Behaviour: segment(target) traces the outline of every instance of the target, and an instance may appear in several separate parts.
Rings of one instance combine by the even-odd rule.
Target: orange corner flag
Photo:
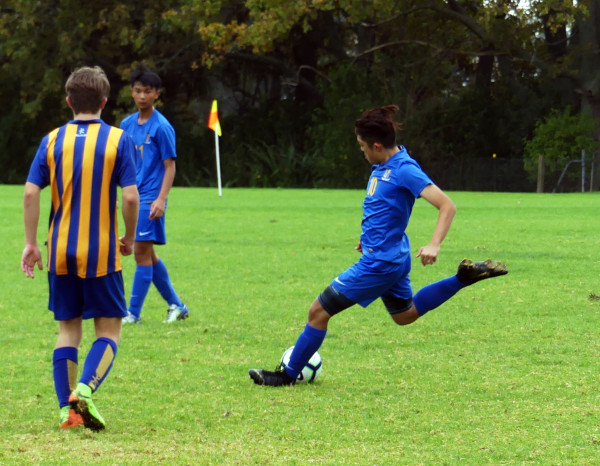
[[[209,116],[208,125],[209,128],[214,131],[220,136],[222,135],[221,129],[218,117],[217,106],[217,100],[213,100],[211,111]]]

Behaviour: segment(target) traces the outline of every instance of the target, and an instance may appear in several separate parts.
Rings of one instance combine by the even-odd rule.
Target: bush
[[[562,112],[555,108],[546,119],[537,121],[532,138],[525,141],[525,168],[531,179],[535,179],[537,175],[539,155],[543,155],[545,160],[545,174],[547,178],[557,180],[565,166],[571,160],[581,158],[582,149],[590,156],[600,147],[600,143],[594,139],[594,134],[600,124],[600,120],[592,118],[589,114],[583,113],[572,115],[570,106],[566,106]]]

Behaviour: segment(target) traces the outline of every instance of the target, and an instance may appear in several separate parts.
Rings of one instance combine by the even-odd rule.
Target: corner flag
[[[209,115],[208,126],[210,129],[214,131],[221,137],[222,133],[218,117],[217,106],[217,100],[213,100],[211,111]]]
[[[221,175],[220,165],[219,142],[219,138],[222,134],[217,111],[217,100],[213,100],[212,107],[209,116],[208,123],[208,127],[214,131],[215,137],[216,160],[218,183],[218,192],[220,198],[222,196]]]

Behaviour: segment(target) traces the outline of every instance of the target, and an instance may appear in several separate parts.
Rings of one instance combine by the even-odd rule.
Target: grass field
[[[322,350],[324,372],[316,384],[275,389],[253,385],[246,372],[251,367],[272,368],[303,328],[310,303],[335,275],[359,258],[354,250],[360,230],[362,191],[229,189],[219,199],[215,189],[173,189],[167,218],[169,244],[158,250],[180,295],[190,308],[191,319],[168,326],[162,323],[167,309],[155,290],[151,290],[143,311],[143,325],[125,328],[113,370],[94,398],[108,428],[97,435],[84,429],[60,431],[50,363],[57,327],[47,309],[47,284],[45,271],[28,281],[18,268],[23,244],[21,186],[1,186],[0,191],[2,252],[0,349],[0,463],[169,464],[596,464],[600,461],[600,404],[598,380],[600,301],[589,300],[590,293],[600,294],[600,194],[450,193],[459,210],[437,264],[426,269],[415,263],[412,279],[414,289],[454,273],[462,257],[502,259],[509,267],[510,275],[474,285],[409,327],[395,327],[379,300],[365,310],[355,306],[333,319]],[[413,251],[428,242],[437,212],[422,200],[417,202],[409,229]],[[92,327],[86,322],[80,363],[92,342]],[[133,258],[126,258],[124,274],[128,294],[134,268]],[[44,192],[40,241],[45,233],[49,193]]]

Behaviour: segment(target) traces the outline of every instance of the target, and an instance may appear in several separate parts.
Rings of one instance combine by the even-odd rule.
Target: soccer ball
[[[322,359],[319,353],[315,352],[301,372],[297,375],[296,383],[311,383],[318,377],[322,370]],[[279,367],[283,368],[289,363],[290,357],[295,346],[292,346],[283,353]]]

